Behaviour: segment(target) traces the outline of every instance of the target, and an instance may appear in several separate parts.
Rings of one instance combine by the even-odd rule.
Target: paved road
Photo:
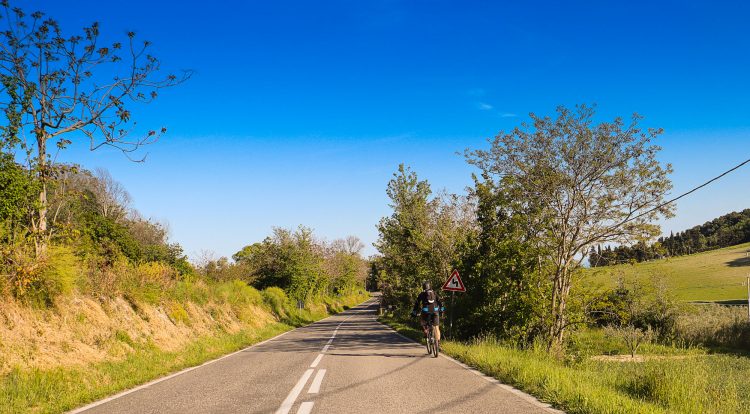
[[[528,396],[480,375],[447,358],[428,357],[424,347],[402,337],[376,321],[377,302],[371,300],[358,307],[303,328],[297,329],[267,342],[246,349],[214,362],[148,385],[83,410],[86,414],[101,413],[417,413],[546,413],[555,412]]]

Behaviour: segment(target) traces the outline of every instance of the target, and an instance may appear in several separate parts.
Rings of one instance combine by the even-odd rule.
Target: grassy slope
[[[151,341],[137,342],[124,335],[118,338],[134,350],[124,358],[81,366],[23,370],[16,369],[0,377],[0,413],[54,413],[66,411],[179,370],[196,365],[243,348],[304,324],[310,323],[328,316],[323,306],[316,306],[316,310],[296,312],[283,319],[294,326],[284,323],[272,323],[259,328],[246,328],[234,333],[219,331],[199,337],[181,349],[174,351],[166,351],[157,347]],[[362,294],[349,297],[325,300],[330,310],[339,311],[360,303],[368,298]]]
[[[750,359],[730,355],[709,355],[699,351],[670,349],[670,354],[640,363],[605,362],[593,360],[585,356],[562,361],[549,356],[543,349],[521,350],[486,340],[467,343],[444,341],[442,345],[443,352],[481,371],[570,413],[592,414],[607,413],[745,413],[750,411],[750,381],[745,373],[750,369]],[[422,335],[414,327],[386,318],[382,320],[399,332],[414,339]],[[655,346],[643,353],[663,353],[663,347]]]
[[[626,280],[634,278],[659,278],[670,288],[679,299],[691,301],[710,301],[739,300],[747,298],[747,287],[742,284],[750,272],[750,258],[745,257],[747,251],[750,247],[750,243],[691,255],[640,263],[633,265],[626,264],[592,269],[587,272],[593,280],[607,286],[614,286],[618,277],[622,276]]]

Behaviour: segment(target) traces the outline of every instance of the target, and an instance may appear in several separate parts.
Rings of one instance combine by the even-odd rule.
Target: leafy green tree
[[[33,211],[34,198],[38,190],[36,183],[28,171],[16,163],[12,154],[0,152],[0,222],[8,226],[11,230],[10,235],[26,229],[30,223],[30,218]]]
[[[422,281],[429,280],[436,284],[438,279],[430,270],[427,253],[432,246],[428,236],[430,223],[429,211],[431,190],[427,181],[419,180],[416,174],[402,163],[388,184],[386,192],[391,201],[389,205],[393,210],[391,216],[382,218],[378,226],[379,237],[375,245],[382,255],[383,277],[381,284],[385,284],[384,301],[405,306],[413,299],[414,294],[420,287]]]
[[[543,254],[535,243],[533,235],[529,234],[526,227],[527,216],[519,213],[520,206],[514,206],[513,198],[492,180],[486,177],[481,180],[475,177],[475,185],[473,193],[477,203],[476,215],[477,231],[473,232],[462,247],[461,262],[459,266],[465,285],[472,287],[464,294],[459,295],[455,306],[456,328],[461,336],[469,337],[481,334],[488,334],[522,343],[528,342],[542,333],[545,321],[544,294],[548,291],[549,283],[542,270],[540,258]]]
[[[659,228],[652,223],[661,216],[671,216],[671,207],[662,204],[672,184],[668,178],[672,166],[662,166],[655,157],[660,149],[651,142],[661,133],[660,129],[641,130],[638,125],[641,118],[636,114],[627,125],[622,119],[594,124],[594,108],[582,105],[572,110],[559,106],[556,118],[531,115],[532,123],[496,136],[488,150],[467,151],[468,162],[480,168],[485,177],[494,179],[517,203],[520,213],[534,212],[528,216],[527,231],[535,236],[540,249],[548,253],[552,286],[549,304],[551,319],[548,332],[551,346],[561,346],[569,323],[567,316],[568,299],[575,271],[579,268],[591,246],[608,243],[624,243],[649,239],[659,234]]]

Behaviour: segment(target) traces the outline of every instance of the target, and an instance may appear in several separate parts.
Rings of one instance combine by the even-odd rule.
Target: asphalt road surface
[[[79,409],[73,412],[98,413],[409,413],[547,413],[555,411],[531,397],[484,376],[446,357],[433,358],[426,354],[426,348],[403,337],[376,321],[377,302],[373,299],[360,306],[201,366],[184,371]]]

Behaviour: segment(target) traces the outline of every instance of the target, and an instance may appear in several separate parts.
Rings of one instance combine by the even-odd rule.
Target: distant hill
[[[685,231],[660,238],[654,244],[639,243],[633,246],[623,246],[592,249],[589,253],[589,262],[592,267],[606,266],[631,262],[642,262],[659,258],[680,256],[723,248],[743,243],[750,242],[750,208],[739,212],[732,212]]]
[[[588,269],[585,274],[594,282],[609,287],[614,287],[621,276],[625,280],[636,280],[659,279],[681,300],[694,301],[727,301],[747,299],[747,286],[743,284],[750,273],[750,242],[740,245],[685,256],[673,257],[634,264],[625,264]]]

